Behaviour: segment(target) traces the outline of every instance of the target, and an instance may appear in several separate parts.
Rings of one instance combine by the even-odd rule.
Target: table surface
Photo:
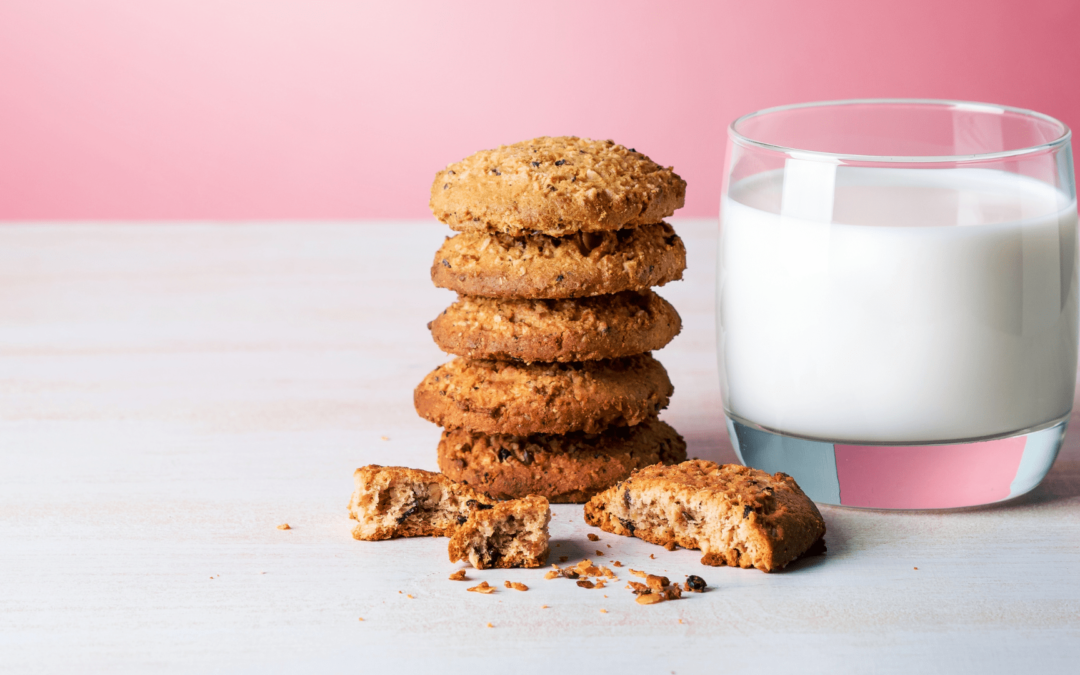
[[[665,549],[604,533],[590,543],[579,505],[556,505],[551,526],[555,555],[622,561],[621,582],[591,591],[533,570],[469,570],[469,578],[499,586],[492,596],[466,592],[467,583],[450,582],[445,539],[353,541],[346,511],[355,467],[372,463],[434,469],[438,429],[417,417],[410,402],[413,385],[445,358],[424,327],[453,297],[429,282],[429,262],[447,230],[431,221],[361,223],[4,225],[0,233],[0,672],[376,672],[494,672],[700,672],[749,668],[812,672],[1068,672],[1080,657],[1080,444],[1074,432],[1044,484],[1025,497],[995,507],[947,512],[883,512],[824,507],[829,555],[797,562],[781,573],[701,566],[695,551]],[[663,417],[686,437],[691,455],[722,462],[736,461],[722,423],[714,350],[714,222],[674,219],[689,248],[686,280],[661,289],[684,317],[684,333],[657,355],[669,371],[677,393]],[[712,591],[653,606],[637,605],[625,587],[626,566],[669,575],[701,574]],[[503,580],[525,582],[528,592],[504,589]]]

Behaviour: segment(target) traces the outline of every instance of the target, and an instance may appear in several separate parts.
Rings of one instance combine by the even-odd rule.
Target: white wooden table
[[[763,671],[903,673],[1076,672],[1080,658],[1080,442],[1075,428],[1047,481],[1031,495],[998,507],[945,513],[888,513],[824,507],[829,555],[796,563],[783,573],[702,567],[695,551],[668,552],[640,541],[601,533],[597,544],[586,541],[580,506],[555,506],[551,530],[557,555],[597,557],[676,578],[699,573],[713,587],[709,593],[649,607],[637,605],[623,581],[597,592],[529,570],[468,572],[499,587],[490,597],[466,592],[467,584],[450,582],[445,538],[362,543],[352,540],[346,510],[354,467],[374,463],[434,469],[438,429],[417,417],[410,402],[413,385],[444,358],[424,327],[453,297],[427,279],[432,254],[448,230],[431,222],[374,222],[358,224],[0,225],[0,672],[234,672],[671,673]],[[692,457],[735,461],[721,421],[714,352],[713,299],[715,224],[675,219],[690,251],[687,279],[660,290],[684,315],[685,332],[660,354],[677,392],[664,417],[686,436]],[[502,588],[504,578],[530,585],[525,593]]]

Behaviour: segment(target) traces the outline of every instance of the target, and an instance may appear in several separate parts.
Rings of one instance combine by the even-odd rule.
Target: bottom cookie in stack
[[[629,476],[635,470],[657,464],[678,464],[687,458],[685,441],[674,429],[654,416],[634,426],[612,427],[600,433],[538,434],[524,435],[490,434],[462,429],[444,429],[438,448],[438,464],[444,474],[454,480],[468,485],[497,499],[510,499],[530,494],[544,496],[552,503],[581,503]]]

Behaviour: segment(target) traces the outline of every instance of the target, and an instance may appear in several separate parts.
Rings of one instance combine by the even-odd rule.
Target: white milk
[[[973,439],[1030,429],[1067,415],[1072,407],[1077,357],[1077,204],[1043,182],[1013,174],[979,169],[915,170],[823,166],[807,169],[807,163],[789,160],[786,183],[779,171],[761,174],[732,185],[722,207],[718,327],[722,389],[726,409],[737,417],[780,432],[823,439],[894,443]]]

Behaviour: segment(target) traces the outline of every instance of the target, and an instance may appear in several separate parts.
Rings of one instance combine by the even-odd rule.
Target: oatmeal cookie
[[[356,487],[349,504],[349,517],[358,521],[352,532],[354,538],[361,540],[377,540],[417,536],[448,536],[465,521],[474,508],[493,504],[494,500],[469,486],[457,483],[442,474],[410,468],[370,465],[358,469],[353,473]]]
[[[611,231],[658,222],[684,205],[686,183],[669,168],[660,166],[641,153],[610,141],[596,141],[572,137],[543,137],[476,153],[438,172],[432,186],[430,206],[435,216],[455,230],[501,232],[516,236],[537,233],[561,236],[577,232]]]
[[[565,237],[553,237],[541,234],[518,237],[502,234],[466,233],[447,238],[436,255],[430,272],[434,285],[466,295],[503,298],[558,299],[617,293],[626,290],[641,291],[681,279],[686,266],[686,246],[668,223],[658,223],[612,232],[579,233]]]
[[[611,426],[633,426],[656,414],[668,405],[673,388],[664,367],[648,353],[619,359],[566,363],[543,363],[521,364],[513,362],[457,358],[435,369],[414,390],[414,404],[419,415],[444,428],[465,428],[486,433],[523,435],[537,433],[561,434],[576,431],[596,433]]]
[[[490,435],[461,429],[444,431],[438,447],[438,463],[444,474],[499,499],[510,499],[529,494],[542,495],[553,503],[583,503],[596,494],[627,478],[633,470],[659,463],[674,464],[686,460],[686,444],[681,436],[668,424],[652,418],[632,427],[615,427],[598,434],[573,433],[562,435],[537,434],[528,436]]]
[[[625,481],[592,498],[584,507],[585,522],[611,533],[637,537],[655,544],[702,550],[702,564],[754,567],[766,572],[782,568],[808,550],[825,535],[825,523],[814,503],[806,496],[791,477],[782,473],[770,475],[762,471],[738,465],[720,465],[702,460],[690,460],[674,466],[652,466],[636,472]]]
[[[545,563],[549,550],[549,538],[548,525],[551,514],[548,501],[542,497],[528,496],[521,499],[502,502],[490,508],[477,509],[470,516],[465,524],[458,528],[449,542],[448,552],[451,563],[466,559],[476,569],[523,567],[539,567]]]
[[[527,362],[570,362],[624,357],[660,349],[669,343],[681,330],[681,320],[675,309],[665,300],[650,290],[640,292],[628,291],[611,295],[559,300],[498,299],[462,296],[429,325],[433,338],[443,351],[472,359],[517,360]]]

